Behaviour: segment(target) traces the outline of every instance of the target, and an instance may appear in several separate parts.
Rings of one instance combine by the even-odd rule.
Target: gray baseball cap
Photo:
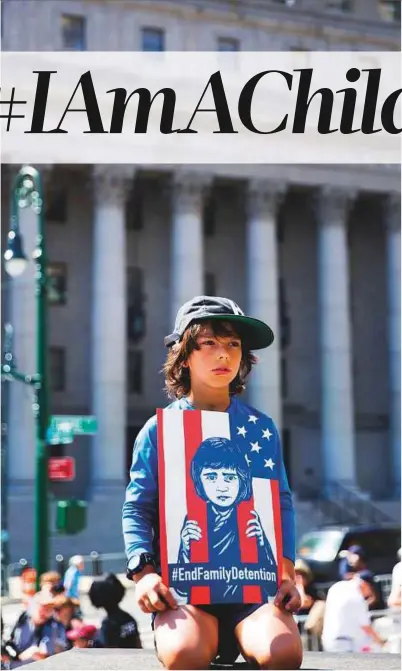
[[[227,298],[211,296],[197,296],[184,304],[179,310],[177,314],[173,333],[165,337],[164,342],[165,346],[169,347],[180,341],[189,325],[195,322],[214,320],[222,320],[231,322],[241,324],[241,331],[245,338],[250,349],[262,349],[271,345],[274,340],[274,334],[270,327],[264,322],[258,319],[246,316],[239,306],[232,300]]]

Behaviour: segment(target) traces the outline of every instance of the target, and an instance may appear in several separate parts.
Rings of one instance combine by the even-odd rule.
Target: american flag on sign
[[[282,566],[282,537],[279,494],[279,454],[276,436],[268,419],[262,415],[227,413],[193,410],[157,409],[161,569],[165,584],[174,590],[182,603],[204,604],[217,603],[263,603],[276,594]]]

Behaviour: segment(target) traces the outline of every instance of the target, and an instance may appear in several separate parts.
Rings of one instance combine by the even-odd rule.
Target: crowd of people
[[[132,616],[119,607],[126,589],[113,573],[93,580],[88,593],[89,599],[94,607],[106,611],[99,628],[85,621],[80,608],[79,593],[79,581],[84,569],[84,562],[82,556],[75,556],[70,559],[70,564],[63,579],[57,571],[48,571],[40,576],[40,590],[32,595],[25,593],[23,601],[24,609],[18,618],[6,641],[2,640],[1,667],[11,669],[74,648],[102,647],[113,648],[142,648],[136,621]],[[369,570],[363,548],[353,545],[343,552],[339,567],[339,581],[332,585],[326,594],[315,585],[313,573],[307,563],[301,559],[297,559],[295,565],[296,584],[301,600],[301,607],[298,612],[299,627],[309,634],[314,634],[324,650],[334,652],[359,651],[375,652],[381,650],[386,642],[373,627],[370,620],[369,611],[382,609],[387,606],[391,609],[401,609],[401,583],[402,573],[400,557],[393,570],[391,591],[385,603],[379,585],[374,579],[374,574]]]
[[[105,615],[99,628],[85,621],[80,607],[79,594],[79,581],[84,568],[83,557],[75,556],[70,559],[70,565],[63,578],[57,571],[49,571],[40,576],[40,590],[33,594],[24,593],[23,604],[24,609],[18,618],[6,640],[2,641],[1,658],[2,668],[11,669],[75,648],[101,647],[114,648],[142,648],[136,621],[131,615],[121,609],[119,605],[125,594],[125,588],[113,573],[93,580],[88,594],[93,607],[105,610]]]
[[[295,563],[296,582],[301,598],[302,605],[298,613],[300,628],[308,634],[314,635],[319,642],[321,649],[331,652],[378,652],[384,649],[394,631],[400,630],[400,613],[394,611],[401,608],[401,565],[399,549],[399,560],[393,569],[391,592],[385,601],[380,585],[375,579],[375,575],[369,568],[363,547],[354,544],[342,552],[339,564],[339,580],[330,587],[326,594],[315,586],[313,573],[307,563],[300,559]],[[391,611],[378,622],[380,626],[373,628],[369,611],[380,611],[388,607]],[[389,636],[379,635],[380,630],[388,632]]]

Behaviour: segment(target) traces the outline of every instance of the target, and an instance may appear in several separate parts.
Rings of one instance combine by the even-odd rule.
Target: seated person
[[[54,616],[55,620],[61,623],[65,630],[65,649],[72,647],[71,643],[67,636],[67,633],[78,626],[82,626],[82,622],[78,619],[78,623],[74,623],[77,608],[79,604],[76,599],[72,599],[63,595],[60,595],[54,598]]]
[[[92,603],[95,608],[104,608],[106,612],[106,616],[103,620],[100,629],[96,635],[94,643],[96,647],[119,648],[142,648],[141,642],[136,621],[130,614],[120,608],[119,604],[123,598],[125,593],[125,588],[114,574],[110,573],[106,578],[97,579],[93,581],[89,591],[89,597]]]
[[[61,582],[61,575],[56,571],[49,571],[44,573],[40,577],[40,593],[45,592],[51,595],[55,595],[53,593],[54,588]]]
[[[401,548],[398,552],[399,561],[395,565],[392,572],[392,578],[391,591],[388,599],[387,604],[389,608],[401,608],[401,595],[402,573],[402,569],[400,557],[401,557]]]
[[[297,559],[295,563],[295,572],[296,586],[299,592],[301,599],[301,607],[298,611],[298,615],[307,615],[315,602],[321,598],[313,583],[313,573],[307,563],[300,559]]]
[[[8,641],[5,645],[9,652],[12,668],[19,666],[24,662],[40,660],[65,649],[65,630],[63,625],[55,620],[53,616],[53,599],[45,594],[41,594],[35,598],[29,611],[22,613],[12,631]]]

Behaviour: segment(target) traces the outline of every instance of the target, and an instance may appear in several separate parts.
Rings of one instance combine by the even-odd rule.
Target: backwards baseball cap
[[[169,347],[181,340],[185,331],[191,323],[202,321],[223,320],[231,322],[241,325],[241,331],[245,338],[250,349],[262,349],[271,345],[274,339],[274,334],[270,327],[264,322],[258,319],[246,316],[239,306],[232,300],[227,298],[211,296],[197,296],[184,304],[179,310],[177,314],[173,333],[164,338],[164,342],[165,346]]]

